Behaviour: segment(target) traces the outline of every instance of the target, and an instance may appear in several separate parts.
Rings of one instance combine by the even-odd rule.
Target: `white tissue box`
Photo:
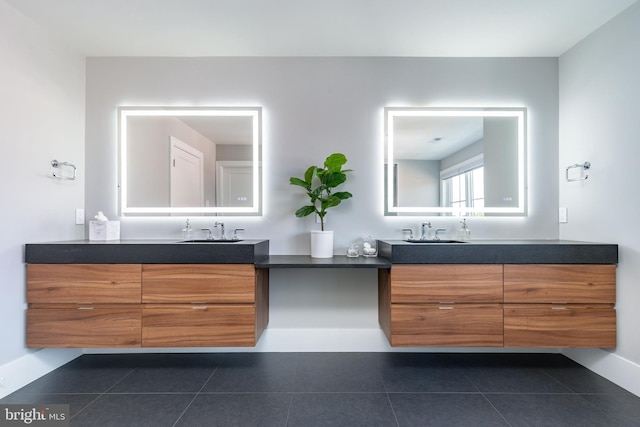
[[[97,240],[101,241],[116,240],[120,240],[120,221],[99,221],[94,220],[90,221],[89,240]]]

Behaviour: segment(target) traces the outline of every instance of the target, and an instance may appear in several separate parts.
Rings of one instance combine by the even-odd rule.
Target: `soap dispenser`
[[[464,220],[460,222],[461,226],[459,232],[458,239],[462,241],[469,241],[470,237],[470,231],[466,223],[466,219],[462,219]]]
[[[185,227],[182,230],[182,238],[186,240],[187,239],[191,239],[193,236],[193,232],[192,227],[188,218],[186,221]]]

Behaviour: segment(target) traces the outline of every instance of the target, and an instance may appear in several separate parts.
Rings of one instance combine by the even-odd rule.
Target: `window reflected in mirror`
[[[388,107],[384,109],[385,119],[385,216],[414,215],[473,216],[526,216],[526,108],[442,108]]]
[[[261,107],[148,108],[130,107],[119,107],[119,148],[120,210],[122,215],[145,216],[193,215],[261,215]]]

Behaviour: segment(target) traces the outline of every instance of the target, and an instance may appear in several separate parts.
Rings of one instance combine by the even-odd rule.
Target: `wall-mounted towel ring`
[[[51,161],[51,166],[55,168],[58,168],[67,167],[72,169],[72,175],[70,176],[71,175],[56,174],[56,172],[53,172],[52,175],[54,178],[66,180],[75,180],[76,178],[76,167],[75,165],[68,162],[60,162],[55,159]]]
[[[576,181],[586,180],[587,179],[589,175],[587,174],[584,175],[579,178],[569,178],[569,170],[575,168],[580,168],[583,170],[589,170],[591,165],[590,162],[585,162],[582,164],[574,164],[567,167],[565,173],[566,180],[567,182]]]

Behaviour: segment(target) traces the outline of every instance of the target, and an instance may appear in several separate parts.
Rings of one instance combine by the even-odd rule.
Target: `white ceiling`
[[[451,57],[498,56],[557,57],[637,0],[4,0],[75,50],[86,56],[410,56]]]

